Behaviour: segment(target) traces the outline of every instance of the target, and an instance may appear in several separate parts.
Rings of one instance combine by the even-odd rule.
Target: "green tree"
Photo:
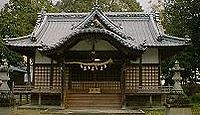
[[[108,12],[111,11],[127,11],[134,12],[132,11],[137,12],[142,11],[142,9],[139,3],[135,0],[99,0],[98,2],[102,9],[102,11]],[[95,2],[95,0],[83,0],[85,1],[81,0],[62,0],[62,2],[60,6],[61,10],[61,11],[70,12],[90,12]]]
[[[181,65],[187,69],[184,72],[185,77],[189,78],[187,77],[193,76],[191,70],[195,70],[196,68],[200,68],[200,62],[199,58],[200,54],[200,1],[198,0],[167,0],[166,4],[165,5],[165,9],[163,13],[163,18],[162,22],[166,31],[168,34],[180,37],[190,36],[188,37],[192,39],[191,40],[192,45],[185,50],[180,54],[176,55],[172,60],[168,60],[164,67],[170,66],[171,65],[167,63],[170,63],[175,60],[173,59],[178,59],[181,63]]]
[[[12,37],[10,38],[22,36],[30,34],[33,30],[37,17],[37,13],[41,11],[42,8],[46,8],[47,11],[53,12],[57,11],[51,3],[46,0],[10,0],[9,3],[4,6],[0,13],[0,51],[1,55],[3,53],[12,65],[18,65],[20,64],[15,62],[20,62],[20,60],[21,58],[17,56],[17,54],[11,51],[3,45],[2,38],[4,38],[7,36]],[[0,58],[1,60],[1,56]]]

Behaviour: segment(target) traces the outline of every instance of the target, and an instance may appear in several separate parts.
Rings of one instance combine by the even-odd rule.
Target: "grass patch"
[[[192,115],[200,115],[200,104],[194,104],[192,108]]]
[[[19,109],[15,109],[12,113],[11,115],[40,115],[40,110],[31,110]]]

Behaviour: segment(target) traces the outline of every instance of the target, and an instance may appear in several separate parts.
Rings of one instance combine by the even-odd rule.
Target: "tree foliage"
[[[165,5],[165,9],[163,13],[163,18],[162,22],[166,31],[168,34],[180,37],[184,37],[189,36],[190,39],[191,37],[191,46],[190,46],[180,54],[179,54],[172,58],[174,59],[178,59],[181,63],[182,66],[186,68],[186,69],[183,74],[184,74],[184,77],[190,78],[188,77],[193,76],[191,70],[195,70],[196,68],[200,68],[200,62],[199,58],[200,54],[200,1],[198,0],[167,0]],[[164,67],[170,66],[170,64],[168,64],[175,60],[168,60]]]
[[[46,8],[47,11],[49,11],[53,12],[57,10],[51,5],[51,3],[47,1],[49,0],[10,0],[8,4],[5,5],[3,9],[1,9],[0,16],[0,52],[2,55],[2,52],[12,65],[18,65],[20,64],[15,62],[20,62],[21,58],[17,56],[17,54],[11,51],[3,45],[2,39],[6,37],[7,36],[12,37],[10,38],[22,36],[30,34],[33,30],[37,17],[37,13],[41,11],[42,8]],[[0,54],[0,59],[2,58]]]
[[[134,12],[142,11],[142,9],[139,3],[135,0],[99,0],[98,2],[102,9],[102,11],[108,12],[111,11],[136,11]],[[95,2],[95,0],[83,0],[85,1],[81,0],[62,0],[62,2],[60,6],[61,10],[61,11],[68,12],[90,12]]]

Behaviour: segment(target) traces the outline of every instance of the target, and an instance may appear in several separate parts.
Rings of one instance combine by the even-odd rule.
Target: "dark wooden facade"
[[[46,14],[42,13],[39,16],[35,29],[32,34],[21,38],[5,40],[8,47],[29,57],[28,61],[31,57],[33,64],[33,79],[31,85],[21,87],[16,85],[14,93],[24,93],[32,95],[32,102],[39,104],[59,104],[68,108],[72,108],[79,109],[83,107],[100,108],[113,108],[117,109],[132,105],[137,106],[143,106],[162,105],[164,99],[164,95],[170,92],[170,87],[161,86],[160,81],[160,74],[161,76],[160,66],[161,60],[170,55],[174,55],[173,50],[168,54],[169,50],[174,49],[174,51],[178,51],[182,48],[188,45],[187,40],[166,35],[160,31],[157,25],[157,21],[155,14],[147,13],[136,13],[128,12],[103,13],[97,7],[90,13],[64,13]],[[48,99],[53,101],[46,103],[44,102]],[[29,66],[28,70],[30,70],[30,63]],[[30,71],[28,73],[30,77]],[[22,48],[24,52],[21,51]]]

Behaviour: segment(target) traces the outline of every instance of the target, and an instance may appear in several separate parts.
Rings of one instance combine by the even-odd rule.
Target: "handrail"
[[[126,92],[130,93],[134,92],[135,93],[169,93],[173,91],[173,86],[135,86],[134,89],[126,89]]]
[[[61,88],[62,90],[61,86],[50,86],[42,85],[38,86],[22,85],[15,85],[14,88],[13,92],[25,92],[29,93],[34,92],[51,92],[49,93],[53,92],[51,93],[55,92],[53,93],[57,92],[61,92]],[[165,93],[176,92],[173,88],[173,86],[137,86],[133,89],[126,89],[126,92],[131,93],[143,93],[147,92],[148,94],[148,92],[155,93]]]
[[[48,92],[52,93],[56,92],[60,92],[61,88],[61,86],[50,86],[42,85],[38,86],[24,85],[15,85],[13,89],[13,92],[17,93],[21,92],[19,93],[23,92],[24,93],[39,92]]]

